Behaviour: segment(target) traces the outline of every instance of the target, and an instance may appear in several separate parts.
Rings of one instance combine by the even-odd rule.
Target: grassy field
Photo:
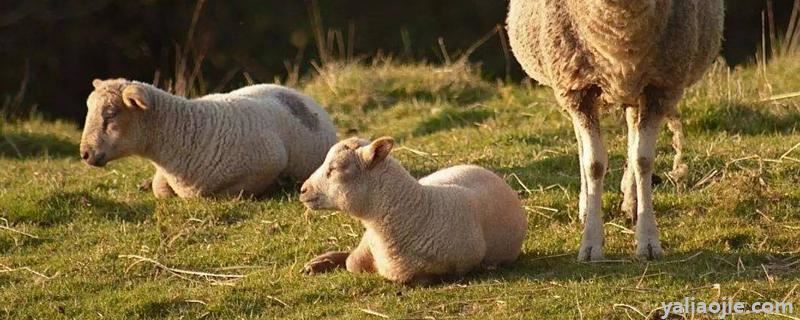
[[[633,260],[633,234],[620,209],[619,181],[624,160],[624,130],[620,109],[611,109],[603,122],[611,160],[604,199],[607,262],[575,263],[582,228],[577,220],[578,166],[572,125],[554,104],[549,90],[531,85],[487,82],[468,67],[412,65],[378,62],[372,65],[332,65],[301,84],[301,88],[321,101],[335,117],[342,137],[393,135],[400,143],[394,154],[418,178],[445,166],[463,163],[479,164],[500,173],[525,201],[530,228],[521,259],[509,268],[473,274],[456,283],[424,287],[405,287],[389,283],[374,275],[352,275],[342,271],[312,277],[299,273],[304,262],[324,251],[355,247],[363,228],[354,220],[339,212],[305,212],[292,185],[264,200],[156,200],[150,192],[138,190],[137,185],[154,172],[147,160],[132,158],[117,161],[102,169],[88,167],[78,160],[79,128],[72,124],[33,119],[1,125],[0,160],[0,319],[104,318],[194,318],[217,319],[252,318],[352,318],[631,319],[659,316],[661,303],[691,297],[703,302],[732,297],[737,301],[784,301],[796,304],[795,317],[800,317],[800,147],[800,99],[773,99],[800,88],[800,59],[785,56],[765,65],[732,70],[717,64],[701,84],[689,91],[682,107],[687,138],[686,149],[689,176],[677,185],[669,179],[655,190],[655,201],[666,257],[651,263]],[[666,129],[659,141],[657,171],[665,179],[673,153]],[[65,107],[83,108],[83,101],[69,101]],[[760,319],[763,315],[748,315],[735,318]],[[687,318],[703,319],[711,316],[695,315]]]

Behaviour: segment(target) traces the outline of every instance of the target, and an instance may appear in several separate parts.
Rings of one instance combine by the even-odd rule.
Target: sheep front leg
[[[578,148],[579,162],[580,188],[578,208],[578,217],[580,222],[585,223],[587,185],[588,176],[586,175],[584,166],[582,164],[582,160],[584,150],[580,136],[581,129],[578,122],[573,121],[573,125],[576,137],[577,144]]]
[[[578,254],[578,261],[599,260],[603,258],[603,245],[604,239],[603,230],[602,203],[603,181],[607,166],[607,153],[602,140],[599,121],[598,98],[601,92],[599,88],[593,87],[582,91],[574,92],[565,99],[567,109],[571,116],[576,132],[576,137],[580,146],[580,169],[582,181],[582,194],[580,208],[584,226],[580,248]]]
[[[156,172],[152,180],[152,189],[154,194],[156,198],[168,198],[176,195],[173,189],[169,185],[164,174],[160,171],[156,171]]]
[[[657,136],[667,114],[676,107],[681,94],[669,95],[662,90],[647,87],[643,100],[639,106],[638,120],[635,124],[634,139],[635,145],[630,152],[629,157],[634,165],[634,174],[636,183],[637,213],[635,232],[637,247],[636,255],[641,258],[648,259],[656,259],[663,255],[663,250],[660,244],[659,233],[653,207],[652,178],[655,161]]]

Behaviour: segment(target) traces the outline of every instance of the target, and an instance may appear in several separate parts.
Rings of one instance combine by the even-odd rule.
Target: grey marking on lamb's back
[[[294,94],[286,92],[280,92],[276,94],[277,99],[290,111],[293,116],[299,120],[304,126],[313,131],[317,130],[319,126],[319,120],[316,113],[312,112],[306,105],[300,97]]]

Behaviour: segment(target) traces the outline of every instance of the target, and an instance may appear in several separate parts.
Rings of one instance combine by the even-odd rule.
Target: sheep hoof
[[[650,240],[646,242],[638,244],[637,249],[637,258],[640,260],[654,260],[659,258],[663,256],[663,251],[658,240]]]
[[[328,272],[340,268],[345,268],[346,260],[349,254],[348,252],[329,252],[316,257],[304,265],[305,266],[301,269],[301,273],[312,275]]]

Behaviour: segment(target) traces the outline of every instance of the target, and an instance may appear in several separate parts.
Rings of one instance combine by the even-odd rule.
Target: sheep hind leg
[[[636,143],[635,139],[636,123],[638,120],[638,111],[635,106],[625,105],[625,115],[627,127],[628,141],[628,153],[626,159],[626,164],[620,187],[623,194],[623,198],[621,206],[621,210],[626,213],[632,225],[636,226],[637,214],[637,202],[636,195],[637,193],[634,169],[636,165],[635,160]]]
[[[626,215],[632,225],[635,226],[637,222],[637,203],[636,199],[637,195],[634,169],[636,165],[635,157],[636,153],[635,131],[637,131],[636,123],[638,122],[638,111],[635,106],[630,105],[626,105],[625,108],[628,138],[628,151],[626,164],[620,187],[623,194],[621,209]],[[676,187],[679,192],[683,189],[683,181],[688,170],[687,166],[683,161],[683,142],[684,138],[682,126],[678,112],[666,116],[669,129],[672,134],[672,143],[675,154],[673,162],[673,168],[668,175],[676,182]],[[656,186],[661,183],[661,179],[656,175],[654,170],[652,177],[652,185]]]
[[[602,209],[603,180],[606,172],[607,164],[607,152],[604,146],[600,131],[598,101],[601,91],[597,86],[578,92],[573,92],[571,96],[566,97],[567,109],[572,118],[576,133],[576,137],[580,144],[580,170],[582,179],[585,183],[584,197],[581,213],[584,217],[583,223],[584,227],[580,248],[578,254],[578,261],[603,260],[603,247],[604,243]]]
[[[636,253],[637,257],[651,260],[663,256],[663,250],[660,243],[658,230],[653,206],[652,177],[655,161],[657,136],[667,114],[674,110],[681,95],[680,93],[671,95],[662,90],[648,87],[640,104],[638,120],[635,125],[634,137],[635,149],[631,155],[633,159],[637,193],[637,219],[635,229],[635,235],[637,247]]]
[[[669,175],[675,182],[676,188],[678,192],[682,192],[685,187],[685,179],[688,173],[688,168],[683,159],[683,147],[684,137],[683,128],[679,113],[678,113],[676,108],[674,112],[667,116],[667,125],[672,134],[672,144],[675,154],[673,161],[673,167],[669,174]]]

